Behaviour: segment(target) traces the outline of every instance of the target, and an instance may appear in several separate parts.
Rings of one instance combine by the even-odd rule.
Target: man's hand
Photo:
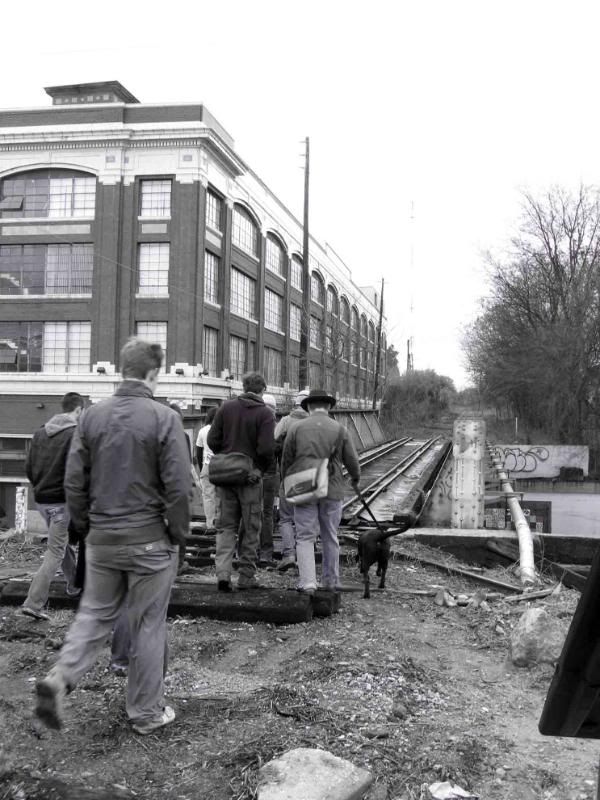
[[[351,479],[351,483],[352,487],[357,494],[358,494],[359,490],[359,485],[360,483],[358,479]]]

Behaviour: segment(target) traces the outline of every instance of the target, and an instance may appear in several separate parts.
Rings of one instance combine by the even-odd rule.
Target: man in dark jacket
[[[67,456],[77,421],[85,403],[80,394],[69,392],[63,398],[61,404],[63,413],[55,415],[35,432],[26,462],[26,474],[33,488],[35,502],[48,527],[48,543],[42,564],[34,576],[26,599],[21,609],[22,613],[36,619],[50,619],[42,609],[47,602],[50,584],[60,564],[67,583],[67,593],[78,594],[74,586],[76,565],[73,552],[68,543],[68,532],[69,516],[65,498],[64,481]]]
[[[322,546],[322,588],[337,591],[340,585],[339,568],[339,548],[337,529],[341,519],[345,485],[342,469],[342,464],[347,468],[353,486],[357,486],[360,478],[360,466],[355,447],[347,431],[336,421],[329,417],[329,410],[334,407],[336,399],[320,389],[312,390],[300,405],[310,414],[307,419],[301,420],[291,427],[285,439],[282,458],[282,477],[284,481],[287,476],[314,466],[323,459],[329,459],[328,497],[294,507],[294,519],[296,534],[296,556],[299,573],[298,590],[312,594],[316,588],[316,573],[314,553],[314,543],[319,533]]]
[[[250,372],[242,377],[244,393],[238,397],[224,403],[217,412],[207,438],[207,444],[214,453],[243,453],[251,458],[257,471],[255,482],[237,486],[218,486],[220,505],[220,516],[217,523],[216,568],[219,591],[231,591],[232,564],[240,522],[244,523],[244,534],[239,549],[239,572],[238,589],[250,589],[258,586],[256,575],[256,558],[262,519],[262,475],[272,462],[274,454],[274,415],[264,404],[262,396],[266,388],[265,380],[260,373]]]
[[[132,338],[121,351],[122,382],[113,396],[86,410],[80,419],[67,462],[65,486],[71,518],[78,533],[86,538],[86,579],[81,603],[54,668],[37,685],[38,704],[35,712],[50,727],[61,728],[62,698],[95,662],[116,620],[126,593],[131,640],[126,707],[127,714],[135,732],[145,735],[173,721],[175,714],[171,706],[165,706],[163,677],[166,637],[166,611],[178,560],[178,545],[184,546],[189,524],[190,463],[187,443],[180,416],[171,409],[153,400],[163,356],[160,346]]]

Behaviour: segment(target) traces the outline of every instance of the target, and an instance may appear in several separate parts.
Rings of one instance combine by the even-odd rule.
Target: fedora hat
[[[306,411],[308,405],[312,402],[328,402],[332,409],[336,404],[336,399],[323,390],[321,389],[311,389],[308,395],[304,397],[301,403],[301,407]]]

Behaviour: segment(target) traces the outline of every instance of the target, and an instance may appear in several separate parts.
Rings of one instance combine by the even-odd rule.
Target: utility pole
[[[301,316],[299,375],[299,384],[301,389],[308,388],[310,379],[309,360],[310,320],[310,303],[311,299],[310,288],[309,243],[309,182],[310,160],[309,137],[305,138],[304,191],[303,240],[303,312]]]
[[[376,409],[377,395],[379,379],[381,355],[382,328],[383,314],[384,278],[382,278],[381,286],[380,307],[377,331],[377,346],[375,362],[375,371],[372,404],[372,409]]]

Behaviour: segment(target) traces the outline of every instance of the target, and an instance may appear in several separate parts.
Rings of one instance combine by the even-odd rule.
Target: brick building
[[[117,81],[47,88],[53,104],[48,107],[0,111],[0,505],[11,513],[15,485],[22,477],[23,458],[31,432],[58,409],[61,395],[75,390],[95,401],[112,393],[118,380],[118,352],[133,332],[161,343],[166,351],[165,374],[160,378],[159,396],[181,404],[190,433],[200,422],[207,408],[241,389],[240,376],[250,368],[260,369],[282,405],[299,387],[301,326],[306,325],[308,336],[309,383],[337,393],[341,407],[369,406],[374,384],[379,297],[375,289],[361,289],[354,284],[349,270],[330,248],[311,238],[308,271],[302,262],[302,225],[235,152],[233,139],[202,104],[143,105]],[[311,281],[303,297],[303,281]],[[384,357],[379,372],[385,374]]]

